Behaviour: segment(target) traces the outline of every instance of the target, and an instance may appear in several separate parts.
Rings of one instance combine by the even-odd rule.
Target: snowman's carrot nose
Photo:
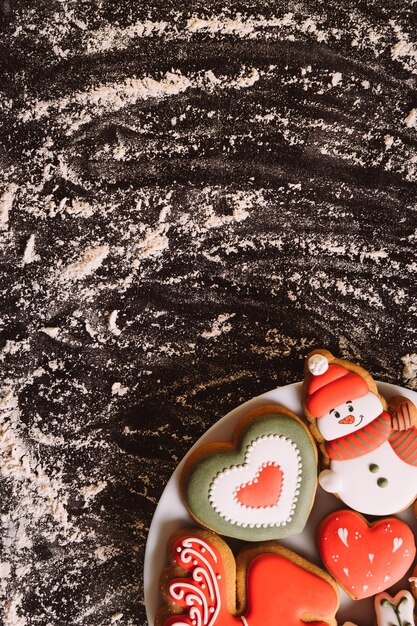
[[[355,418],[353,415],[349,415],[339,421],[339,424],[351,424],[355,422]]]

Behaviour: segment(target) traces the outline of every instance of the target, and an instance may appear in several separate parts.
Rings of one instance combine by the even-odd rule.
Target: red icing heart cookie
[[[279,500],[281,492],[283,479],[283,473],[279,465],[275,463],[269,462],[262,465],[252,480],[240,486],[235,493],[235,497],[240,504],[248,507],[259,508],[276,505]]]
[[[409,527],[403,521],[393,518],[388,518],[369,525],[361,515],[353,511],[343,510],[330,514],[321,524],[318,531],[318,546],[321,557],[325,566],[348,594],[354,599],[360,599],[371,596],[390,587],[403,577],[413,562],[416,552],[414,537]]]
[[[311,626],[336,626],[335,615],[339,602],[337,587],[329,575],[292,552],[272,542],[261,544],[254,548],[246,548],[238,556],[236,562],[232,553],[224,541],[210,532],[197,529],[188,529],[177,532],[170,540],[169,555],[173,566],[163,573],[161,583],[166,606],[159,611],[155,626],[302,626],[307,623]]]

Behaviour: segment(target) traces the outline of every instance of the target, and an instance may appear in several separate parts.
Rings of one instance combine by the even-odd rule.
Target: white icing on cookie
[[[402,538],[395,537],[393,540],[393,548],[392,552],[395,553],[401,546],[403,542]]]
[[[373,392],[369,392],[365,395],[350,402],[345,402],[333,408],[323,416],[317,419],[317,426],[321,434],[327,442],[347,435],[353,432],[358,431],[371,422],[381,414],[383,410],[382,404],[379,398]]]
[[[217,557],[209,544],[200,538],[193,537],[182,540],[182,545],[177,550],[180,555],[180,561],[185,565],[192,561],[196,567],[192,569],[192,577],[174,581],[168,586],[168,591],[173,600],[177,602],[184,601],[189,609],[189,614],[196,626],[214,626],[221,608],[221,596],[218,584],[218,578],[214,571],[209,558],[205,558],[204,553],[208,552],[213,562],[217,564]],[[190,626],[185,621],[173,622],[172,626]]]
[[[327,469],[322,471],[319,476],[319,482],[322,488],[326,491],[330,493],[338,493],[342,491],[343,485],[341,477],[335,472],[331,470]]]
[[[229,523],[244,527],[256,528],[278,526],[283,526],[290,522],[298,499],[302,468],[301,458],[299,450],[295,443],[284,436],[270,434],[262,436],[254,440],[247,448],[243,464],[228,468],[217,474],[210,485],[209,500],[211,505],[217,513]],[[241,485],[252,481],[261,467],[268,462],[279,465],[283,475],[282,485],[278,501],[275,505],[257,508],[242,505],[234,496]]]
[[[348,541],[347,540],[348,534],[348,530],[345,528],[339,528],[338,531],[338,535],[343,544],[347,547],[349,547]]]
[[[380,593],[375,598],[375,607],[377,622],[377,626],[403,626],[408,623],[411,626],[415,626],[414,613],[414,606],[415,602],[413,597],[409,591],[404,590],[399,592],[393,597],[386,593]]]
[[[337,493],[346,505],[359,512],[371,515],[389,515],[397,512],[405,508],[417,497],[417,468],[404,462],[394,451],[389,442],[385,442],[375,450],[356,458],[345,461],[331,461],[330,466],[331,473],[327,470],[320,475],[320,485],[327,491]],[[381,489],[377,481],[379,477],[387,479],[386,485]],[[372,473],[369,469],[371,465],[378,466],[378,474]]]

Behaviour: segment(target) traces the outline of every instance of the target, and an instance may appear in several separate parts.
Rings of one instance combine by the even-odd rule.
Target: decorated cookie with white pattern
[[[359,513],[347,510],[341,510],[333,513],[326,517],[318,528],[318,548],[324,565],[345,591],[354,599],[362,599],[381,592],[390,587],[403,577],[411,566],[415,557],[416,551],[414,536],[407,524],[397,518],[386,518],[370,525]]]
[[[176,532],[169,542],[168,553],[171,566],[162,573],[161,588],[164,605],[157,615],[156,626],[305,626],[336,626],[335,614],[339,606],[338,586],[328,574],[291,551],[273,542],[247,546],[238,554],[236,561],[230,549],[222,539],[213,533],[200,529],[187,529]]]
[[[386,593],[381,593],[376,596],[374,601],[376,614],[377,626],[415,626],[414,611],[415,600],[409,591],[401,590],[393,597]]]
[[[416,626],[414,611],[415,602],[413,597],[409,591],[401,590],[393,597],[384,592],[377,594],[374,599],[376,617],[375,626]],[[357,626],[350,621],[344,623],[343,626]]]
[[[372,515],[390,515],[407,508],[417,497],[417,408],[409,398],[398,396],[391,397],[389,403],[379,394],[376,383],[368,372],[358,365],[335,357],[329,351],[320,349],[312,352],[306,358],[303,391],[303,403],[305,414],[310,423],[311,430],[322,451],[323,467],[319,477],[319,483],[323,489],[338,496],[347,506],[361,513]]]
[[[259,541],[282,538],[302,532],[312,506],[317,484],[317,453],[314,441],[308,429],[298,417],[279,405],[258,407],[240,421],[231,441],[210,443],[199,448],[187,459],[181,477],[181,487],[184,500],[190,513],[200,524],[223,535],[249,541]]]

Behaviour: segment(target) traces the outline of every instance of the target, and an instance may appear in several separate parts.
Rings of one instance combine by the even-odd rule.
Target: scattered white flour
[[[9,214],[12,207],[16,192],[18,188],[16,184],[10,184],[3,193],[0,197],[0,230],[4,230],[7,229],[9,218]]]
[[[30,352],[31,344],[30,340],[13,340],[7,339],[4,344],[0,351],[0,361],[4,361],[8,355],[13,355],[21,353]]]
[[[60,328],[58,327],[44,327],[40,328],[40,331],[52,338],[55,340],[60,332]]]
[[[87,54],[96,54],[105,52],[108,50],[122,50],[128,47],[134,39],[155,36],[161,36],[168,26],[168,22],[164,21],[154,21],[146,20],[142,22],[138,21],[126,27],[120,27],[109,24],[104,27],[94,31],[85,33],[81,44],[86,50]]]
[[[385,250],[381,249],[379,250],[375,250],[361,251],[360,256],[361,262],[366,258],[379,262],[381,260],[388,258],[389,256],[388,252]]]
[[[124,386],[119,382],[115,382],[112,386],[112,395],[123,396],[128,392],[129,388],[130,387]]]
[[[107,481],[99,481],[98,483],[94,484],[87,485],[80,488],[80,492],[83,496],[85,501],[84,508],[88,507],[90,502],[93,498],[104,490],[107,486]]]
[[[25,617],[22,616],[19,612],[19,606],[21,603],[23,598],[23,594],[18,592],[11,592],[8,596],[4,603],[4,607],[2,613],[3,620],[2,622],[3,626],[26,626],[28,623]]]
[[[417,74],[417,41],[409,41],[409,36],[398,24],[391,20],[390,25],[393,30],[398,41],[391,47],[391,59],[400,63],[403,67],[405,69],[412,74]],[[415,33],[413,33],[414,37],[415,40]]]
[[[199,383],[190,389],[183,395],[178,395],[175,399],[175,401],[185,407],[192,407],[194,401],[189,399],[194,398],[199,392],[236,382],[245,378],[249,378],[254,374],[249,370],[240,370],[240,371],[227,376],[223,375],[218,378],[210,379],[206,382]]]
[[[35,234],[31,234],[26,244],[23,256],[22,263],[23,266],[31,263],[40,258],[35,252]]]
[[[26,443],[25,428],[20,419],[20,413],[17,401],[12,389],[3,389],[0,399],[0,456],[2,460],[0,467],[0,475],[7,481],[12,483],[17,497],[1,516],[2,531],[3,555],[16,577],[24,577],[29,570],[18,565],[22,558],[26,560],[41,531],[44,541],[53,543],[58,541],[61,545],[78,541],[80,531],[74,527],[67,512],[67,505],[70,494],[69,486],[63,483],[59,468],[53,466],[47,469],[48,464],[37,451],[37,446],[30,446]],[[19,610],[23,595],[12,588],[16,588],[16,580],[7,594],[7,599],[0,608],[2,623],[8,626],[23,626],[28,622]]]
[[[322,17],[315,15],[311,15],[311,7],[306,12],[309,16],[304,18],[289,11],[281,16],[275,16],[269,17],[244,15],[240,13],[236,14],[233,18],[222,15],[214,15],[208,18],[195,15],[188,20],[186,27],[187,31],[195,36],[201,33],[214,37],[219,34],[225,36],[236,36],[249,39],[262,38],[266,40],[278,38],[294,42],[296,35],[301,33],[312,36],[316,40],[320,42],[340,38],[337,28],[329,31],[321,27]]]
[[[363,301],[374,307],[382,309],[384,308],[384,304],[380,295],[375,288],[367,286],[359,286],[351,283],[347,280],[337,279],[335,285],[339,292],[344,295],[349,295],[357,301]]]
[[[81,123],[87,122],[91,115],[88,110],[96,116],[106,113],[115,112],[128,105],[132,105],[139,100],[145,100],[151,98],[159,98],[178,94],[190,87],[191,83],[187,77],[179,73],[168,72],[163,79],[158,80],[148,76],[140,79],[134,78],[127,78],[124,82],[109,84],[104,84],[82,92],[76,92],[67,97],[55,100],[37,102],[23,117],[23,122],[32,119],[40,119],[53,111],[61,112],[60,121],[74,130],[78,128]],[[86,108],[81,111],[77,121],[77,115],[66,116],[63,112],[74,107],[75,104]]]
[[[117,327],[117,317],[119,312],[118,310],[114,310],[110,313],[109,317],[108,326],[109,331],[116,336],[120,335],[122,331]]]
[[[178,72],[168,72],[163,79],[156,79],[150,76],[146,76],[140,79],[131,77],[120,83],[104,84],[82,92],[77,92],[59,99],[47,101],[37,101],[20,115],[22,122],[41,119],[53,113],[57,115],[57,119],[62,126],[67,129],[67,135],[76,132],[84,124],[90,123],[92,119],[111,112],[115,112],[140,100],[157,99],[175,96],[191,88],[204,88],[210,91],[219,86],[226,89],[245,89],[254,85],[260,78],[263,72],[254,67],[247,68],[244,64],[236,77],[217,77],[212,70],[202,72],[192,73],[188,76]]]
[[[18,405],[12,390],[5,389],[0,400],[0,409],[2,413],[0,417],[0,454],[2,461],[0,468],[0,474],[6,477],[12,478],[20,484],[21,495],[26,496],[20,500],[30,506],[28,512],[31,517],[38,520],[49,513],[59,525],[69,528],[70,526],[65,506],[67,497],[62,491],[63,485],[59,479],[50,477],[45,473],[39,461],[27,448],[19,434],[20,427]],[[18,519],[11,518],[4,539],[5,545],[11,545],[11,541],[17,538],[16,532],[22,527],[21,510]],[[31,544],[30,538],[23,534],[18,537],[23,547]]]
[[[404,120],[405,125],[410,128],[412,127],[416,127],[417,125],[417,108],[412,108]]]
[[[331,75],[331,82],[332,86],[336,86],[339,85],[342,81],[342,73],[338,72],[336,72]]]
[[[205,222],[205,227],[209,229],[220,227],[237,222],[241,222],[247,219],[251,214],[246,210],[251,207],[253,201],[249,194],[246,198],[243,194],[236,194],[231,196],[230,200],[233,210],[231,215],[219,215],[216,213],[211,205],[206,208],[206,212],[208,216]]]
[[[231,81],[231,86],[235,87],[238,89],[247,88],[252,86],[259,80],[261,75],[260,71],[256,68],[253,67],[248,70],[245,69],[235,80],[236,81]]]
[[[78,217],[85,217],[83,218],[91,217],[94,213],[94,209],[91,204],[85,201],[77,199],[75,199],[69,204],[65,203],[63,207],[68,214]]]
[[[403,372],[403,376],[408,387],[414,390],[417,390],[417,356],[416,352],[411,354],[407,354],[401,358],[404,365]]]
[[[11,570],[11,564],[8,562],[0,562],[0,579],[7,578],[10,576]]]
[[[273,17],[268,19],[262,17],[256,18],[252,16],[246,16],[238,15],[234,18],[227,18],[223,16],[213,16],[210,18],[201,18],[195,15],[188,20],[186,27],[190,33],[208,33],[213,36],[217,34],[238,36],[242,38],[254,35],[258,31],[263,31],[266,29],[278,29],[283,26],[286,27],[295,25],[294,17],[293,13],[288,13],[281,17]]]
[[[227,322],[237,314],[233,313],[229,314],[221,314],[212,322],[212,328],[208,331],[201,332],[201,336],[206,339],[210,339],[214,338],[231,331],[232,325]]]
[[[95,272],[102,264],[108,255],[110,250],[109,245],[102,245],[89,248],[79,260],[72,263],[65,268],[61,273],[61,278],[64,280],[81,280]]]
[[[112,558],[118,554],[121,551],[113,545],[105,545],[97,547],[94,551],[94,553],[98,559],[100,561],[104,562]]]
[[[309,352],[314,345],[314,341],[301,338],[297,338],[295,339],[283,333],[278,328],[270,328],[265,335],[265,346],[261,345],[251,345],[251,351],[256,354],[260,354],[265,358],[269,360],[282,356],[287,357],[294,353],[297,353],[303,355]]]
[[[394,142],[394,138],[391,135],[387,134],[383,137],[386,148],[386,149],[390,149],[392,146]]]
[[[170,225],[160,221],[155,228],[142,226],[143,233],[143,239],[137,244],[136,249],[135,258],[131,265],[135,268],[138,268],[142,261],[162,255],[169,247],[169,239],[167,235]]]

